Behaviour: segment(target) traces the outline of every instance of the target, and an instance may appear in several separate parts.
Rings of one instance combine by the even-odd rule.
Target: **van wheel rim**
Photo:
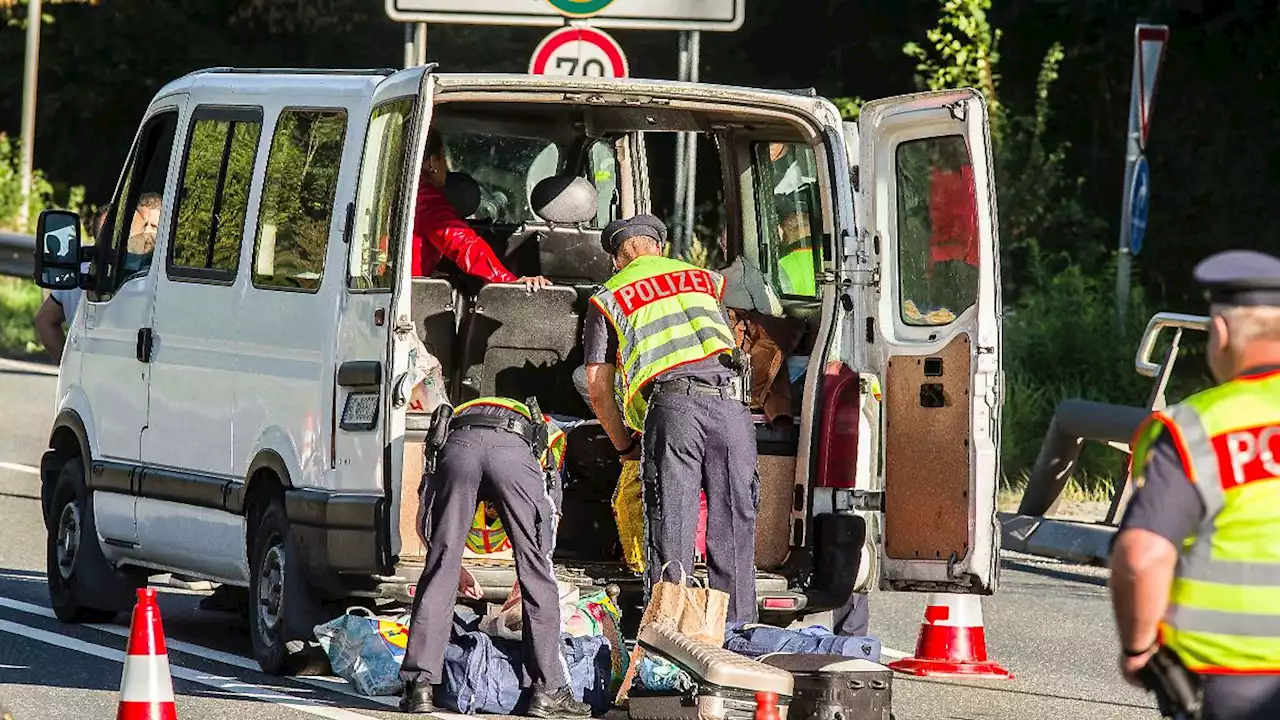
[[[262,639],[270,644],[270,635],[280,623],[283,594],[283,584],[286,568],[286,558],[283,545],[278,543],[272,545],[264,555],[259,569],[258,586],[258,613],[264,637]]]
[[[68,502],[64,507],[60,516],[57,533],[56,556],[59,575],[63,581],[69,581],[73,572],[74,564],[80,541],[80,514],[74,502]]]

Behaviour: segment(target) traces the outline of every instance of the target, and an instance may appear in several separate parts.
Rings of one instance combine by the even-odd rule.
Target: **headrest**
[[[481,190],[477,181],[468,174],[460,172],[448,172],[443,192],[446,198],[457,213],[463,218],[467,218],[475,214],[481,203]]]
[[[554,175],[539,182],[533,189],[530,196],[531,207],[538,216],[548,223],[571,225],[589,223],[595,219],[598,209],[597,193],[593,185],[585,178],[569,175]]]

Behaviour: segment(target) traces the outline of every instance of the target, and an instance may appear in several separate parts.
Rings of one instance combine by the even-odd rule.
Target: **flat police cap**
[[[615,220],[605,227],[601,234],[601,244],[604,250],[611,255],[615,255],[624,241],[633,237],[644,236],[650,237],[661,242],[665,242],[667,230],[665,224],[656,216],[649,214],[642,214],[631,218]]]
[[[1194,269],[1194,280],[1206,287],[1209,303],[1233,306],[1271,306],[1280,307],[1280,258],[1268,254],[1250,250],[1232,250],[1215,254],[1200,262]]]

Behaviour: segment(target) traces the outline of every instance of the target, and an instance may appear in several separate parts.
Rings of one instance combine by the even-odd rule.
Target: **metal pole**
[[[682,236],[685,207],[687,176],[685,164],[687,160],[686,151],[687,138],[685,133],[677,133],[675,140],[675,182],[673,208],[673,222],[671,230],[671,256],[677,257],[683,254],[684,246]],[[679,35],[678,66],[678,80],[684,81],[688,80],[689,64],[689,33],[682,31]]]
[[[406,69],[414,66],[415,55],[414,38],[414,27],[410,24],[406,23],[404,26],[404,57],[403,62],[405,70]]]
[[[427,24],[424,22],[419,22],[415,24],[415,38],[414,43],[416,59],[416,65],[425,65],[427,56]]]
[[[1132,258],[1130,247],[1132,224],[1131,212],[1132,200],[1131,194],[1134,171],[1141,152],[1138,123],[1139,70],[1137,58],[1135,54],[1131,92],[1122,194],[1122,214],[1119,238],[1116,283],[1115,287],[1117,316],[1122,326],[1125,321],[1127,313],[1127,304],[1130,294],[1130,282]]]
[[[697,209],[695,201],[697,166],[697,133],[688,133],[685,148],[687,155],[685,165],[687,172],[685,194],[682,237],[686,251],[692,247],[694,221]],[[700,50],[700,32],[695,30],[689,33],[688,46],[689,64],[686,78],[691,82],[699,82]]]
[[[40,34],[42,9],[41,0],[29,0],[27,20],[26,47],[23,82],[22,113],[20,128],[20,185],[22,202],[19,208],[18,221],[20,230],[26,231],[29,220],[29,209],[32,186],[34,139],[35,127]]]

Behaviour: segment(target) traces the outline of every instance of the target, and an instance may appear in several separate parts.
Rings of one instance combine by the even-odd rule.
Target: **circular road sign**
[[[1132,187],[1130,195],[1130,225],[1129,240],[1130,252],[1136,256],[1141,251],[1145,237],[1149,205],[1149,171],[1146,159],[1140,156],[1135,166],[1133,173]]]
[[[552,32],[535,48],[530,65],[530,75],[561,75],[582,77],[619,78],[628,76],[627,60],[620,46],[612,37],[597,29],[586,27],[565,27]]]
[[[612,4],[613,0],[547,0],[548,4],[563,15],[576,18],[585,18],[598,14]]]

